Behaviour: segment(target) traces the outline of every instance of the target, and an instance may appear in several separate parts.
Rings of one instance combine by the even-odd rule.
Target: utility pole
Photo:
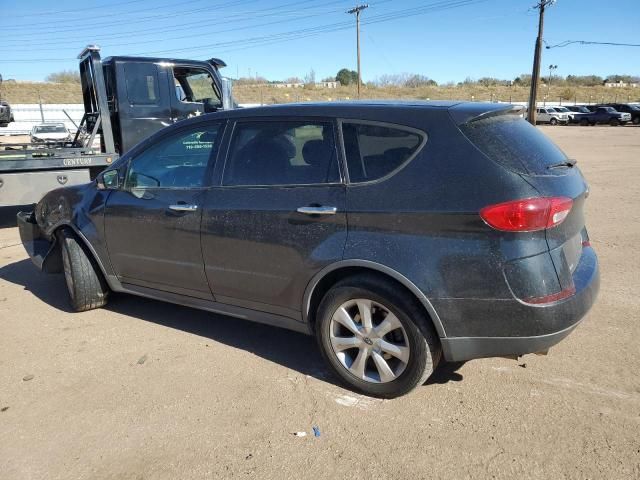
[[[355,13],[356,17],[357,48],[357,72],[358,76],[357,83],[357,95],[360,99],[361,77],[360,46],[360,12],[365,9],[370,5],[366,4],[363,4],[355,7],[347,11],[346,13],[351,14]]]
[[[555,3],[555,0],[541,0],[533,7],[539,9],[539,16],[538,35],[536,39],[530,93],[528,107],[528,111],[527,120],[534,125],[536,124],[536,103],[539,80],[541,55],[543,36],[543,29],[545,8]]]

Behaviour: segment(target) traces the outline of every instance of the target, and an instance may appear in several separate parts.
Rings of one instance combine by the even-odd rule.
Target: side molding
[[[339,269],[349,267],[361,267],[380,272],[390,276],[409,289],[424,306],[432,320],[439,337],[444,338],[446,335],[443,325],[437,313],[429,300],[416,285],[403,275],[389,267],[385,265],[366,260],[350,259],[337,262],[327,266],[315,275],[309,283],[305,291],[302,308],[303,318],[304,323],[308,323],[308,316],[310,308],[310,302],[313,292],[320,281],[328,274]]]

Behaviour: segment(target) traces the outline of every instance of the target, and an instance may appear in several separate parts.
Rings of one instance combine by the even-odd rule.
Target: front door
[[[221,184],[208,192],[203,217],[203,251],[207,277],[217,301],[299,318],[304,290],[312,276],[325,266],[342,258],[346,237],[345,188],[341,180],[333,122],[326,120],[288,121],[287,120],[236,121],[230,144]]]
[[[133,158],[129,164],[123,189],[113,191],[108,198],[105,213],[105,225],[107,245],[112,265],[120,281],[124,283],[208,299],[212,298],[205,274],[200,241],[200,230],[203,201],[205,197],[211,169],[222,134],[223,124],[219,122],[202,123],[175,131]]]

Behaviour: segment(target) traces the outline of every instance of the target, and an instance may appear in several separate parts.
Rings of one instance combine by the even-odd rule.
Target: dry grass
[[[453,99],[483,101],[492,100],[522,102],[528,100],[529,87],[508,87],[504,86],[488,87],[466,85],[458,87],[443,86],[410,88],[392,87],[377,88],[373,87],[363,87],[361,97],[365,99],[415,99],[426,100]],[[233,91],[238,103],[261,103],[265,104],[316,101],[328,101],[354,99],[358,96],[354,86],[341,87],[337,89],[314,88],[282,89],[264,85],[262,86],[236,86]],[[2,85],[2,98],[12,103],[37,103],[40,96],[43,103],[82,103],[82,99],[80,85],[71,83],[63,84],[46,83],[6,82]],[[553,86],[548,90],[544,86],[540,88],[538,100],[542,102],[546,95],[549,103],[555,104],[564,96],[562,103],[573,103],[575,98],[580,103],[615,102],[640,102],[640,89],[634,88],[577,87]]]

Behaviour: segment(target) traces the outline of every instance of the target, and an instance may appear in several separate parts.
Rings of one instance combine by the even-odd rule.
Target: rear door
[[[110,193],[105,210],[105,227],[108,251],[112,265],[120,281],[124,283],[207,299],[212,298],[205,274],[200,241],[200,228],[203,204],[210,178],[211,164],[215,159],[224,126],[223,122],[208,122],[173,131],[132,159],[128,167],[124,187]]]
[[[206,274],[217,301],[299,318],[304,291],[312,276],[325,266],[342,258],[346,237],[345,190],[338,159],[335,123],[329,119],[288,120],[275,118],[256,121],[237,121],[234,127],[223,172],[219,172],[220,186],[212,189],[208,194],[203,216],[202,241]]]

